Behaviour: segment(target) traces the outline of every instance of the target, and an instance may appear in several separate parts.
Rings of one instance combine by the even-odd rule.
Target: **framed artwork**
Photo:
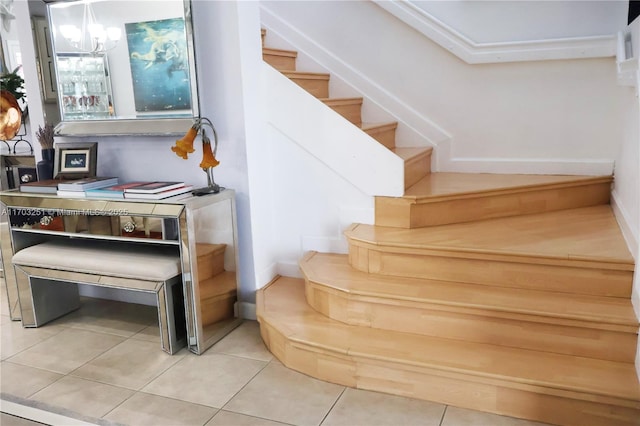
[[[191,107],[191,92],[185,23],[183,17],[160,20],[125,24],[136,112],[140,114],[151,113],[174,112],[182,110],[190,113]]]
[[[97,159],[97,142],[89,143],[60,143],[55,145],[54,172],[54,178],[74,178],[93,177],[96,175]]]

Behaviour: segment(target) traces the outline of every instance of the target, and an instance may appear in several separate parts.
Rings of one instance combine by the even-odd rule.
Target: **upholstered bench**
[[[162,350],[173,354],[186,344],[186,337],[180,261],[180,257],[176,248],[136,244],[117,244],[92,240],[66,239],[40,243],[19,250],[12,259],[16,275],[23,327],[36,327],[79,308],[80,304],[78,284],[107,287],[155,294],[156,298]]]

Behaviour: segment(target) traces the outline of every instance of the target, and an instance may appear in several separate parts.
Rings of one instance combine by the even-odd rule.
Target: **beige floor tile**
[[[3,314],[1,315],[0,316],[0,325],[3,325],[8,323],[11,322],[10,316]]]
[[[0,288],[0,315],[10,317],[11,313],[9,311],[9,302],[7,299],[7,289],[3,285],[1,290]]]
[[[445,409],[445,405],[397,396],[362,390],[347,388],[324,421],[322,426],[351,426],[356,425],[379,426],[397,425],[412,426],[439,426]]]
[[[157,310],[156,306],[148,306],[101,299],[81,298],[81,308],[56,320],[53,324],[79,329],[111,334],[124,337],[131,337],[150,325],[157,323]]]
[[[301,374],[282,366],[270,363],[223,408],[230,411],[297,425],[319,425],[345,388],[337,385],[321,381]]]
[[[61,374],[55,373],[49,371],[4,361],[0,365],[0,392],[10,394],[19,397],[26,398],[63,377]]]
[[[155,426],[204,425],[216,413],[216,409],[200,405],[154,395],[138,392],[104,417],[105,419],[125,425],[140,426],[152,425]]]
[[[273,357],[264,344],[260,335],[259,324],[255,321],[251,321],[247,320],[211,348],[210,351],[265,361],[270,361]]]
[[[226,403],[265,366],[265,362],[247,359],[209,352],[205,352],[202,356],[189,354],[170,368],[160,376],[142,389],[145,392],[200,404],[216,408],[220,408]]]
[[[159,346],[161,339],[160,341],[160,337],[159,326],[157,324],[146,327],[131,337],[132,339],[149,341],[150,342],[156,342]]]
[[[3,413],[0,413],[0,425],[5,426],[41,426],[42,423],[35,422],[30,420],[15,416]]]
[[[9,320],[0,324],[0,339],[1,343],[0,352],[0,358],[4,360],[57,334],[65,330],[60,326],[46,325],[36,328],[23,328],[21,321],[13,321]]]
[[[485,426],[489,425],[494,426],[546,426],[546,424],[519,419],[471,410],[449,406],[448,405],[444,418],[442,422],[442,426]]]
[[[286,424],[278,422],[245,415],[222,410],[221,410],[204,426],[281,426]]]
[[[100,418],[115,408],[132,395],[133,391],[126,389],[82,379],[68,376],[67,376],[33,395],[30,399],[86,416]]]
[[[78,329],[65,329],[52,338],[41,342],[9,358],[11,362],[17,363],[60,373],[67,374],[120,343],[124,340],[124,338],[108,334],[97,333]]]
[[[123,342],[90,361],[71,373],[74,376],[136,390],[140,389],[186,355],[186,350],[172,356],[161,350],[159,344],[140,340],[129,339]]]

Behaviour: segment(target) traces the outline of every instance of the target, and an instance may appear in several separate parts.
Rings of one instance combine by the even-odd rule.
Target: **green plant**
[[[20,69],[20,65],[10,73],[7,73],[1,76],[0,77],[0,89],[9,91],[18,101],[25,96],[24,89],[24,79],[16,73]]]

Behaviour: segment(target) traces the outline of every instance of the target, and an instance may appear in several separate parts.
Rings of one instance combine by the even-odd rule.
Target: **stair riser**
[[[374,360],[355,354],[341,354],[288,339],[259,315],[262,336],[269,350],[287,367],[316,378],[341,385],[421,399],[471,409],[568,426],[600,425],[615,426],[637,426],[640,415],[640,408],[628,402],[610,398],[604,403],[572,398],[570,393],[544,389],[558,394],[548,395],[537,392],[543,390],[532,386],[520,385],[521,389],[503,386],[502,380],[470,376],[458,373],[438,371],[423,367],[396,364],[391,361]],[[613,406],[606,402],[614,403],[621,406]]]
[[[264,53],[263,56],[263,60],[270,65],[276,69],[280,71],[296,71],[296,58],[288,56],[275,55]]]
[[[305,288],[307,303],[317,311],[335,320],[351,325],[368,327],[483,343],[622,362],[634,363],[637,341],[637,330],[630,329],[626,332],[603,330],[598,324],[576,321],[530,315],[521,315],[484,310],[389,299],[357,295],[335,290],[319,284],[307,281]]]
[[[605,204],[609,204],[610,196],[610,183],[599,183],[589,185],[537,190],[532,190],[484,196],[477,196],[417,204],[405,199],[384,197],[376,197],[375,212],[375,225],[407,228],[413,228],[474,221],[502,217],[540,213]]]
[[[431,172],[431,155],[432,151],[428,151],[422,155],[413,158],[405,162],[404,167],[404,187],[406,189],[413,185]]]
[[[360,271],[385,275],[432,279],[485,285],[580,294],[630,298],[634,271],[606,269],[585,262],[565,260],[561,261],[534,258],[481,255],[471,252],[457,252],[453,253],[435,250],[414,250],[375,246],[370,246],[351,239],[349,247],[349,262],[351,266]]]
[[[234,306],[237,299],[235,291],[230,293],[207,299],[201,301],[201,317],[203,325],[205,326],[216,323],[225,319],[234,317]]]
[[[381,130],[375,129],[369,130],[365,130],[366,133],[373,138],[386,147],[390,149],[395,148],[395,127],[389,129]]]
[[[224,249],[207,254],[207,255],[198,256],[197,262],[198,266],[198,277],[199,281],[203,281],[208,279],[224,271]]]
[[[347,104],[342,104],[334,105],[327,103],[332,109],[349,121],[355,125],[359,127],[362,123],[361,112],[362,102],[360,101],[359,103]]]
[[[329,82],[328,78],[326,79],[311,78],[297,77],[289,77],[293,82],[297,84],[311,94],[316,97],[321,98],[327,98],[329,95]]]

